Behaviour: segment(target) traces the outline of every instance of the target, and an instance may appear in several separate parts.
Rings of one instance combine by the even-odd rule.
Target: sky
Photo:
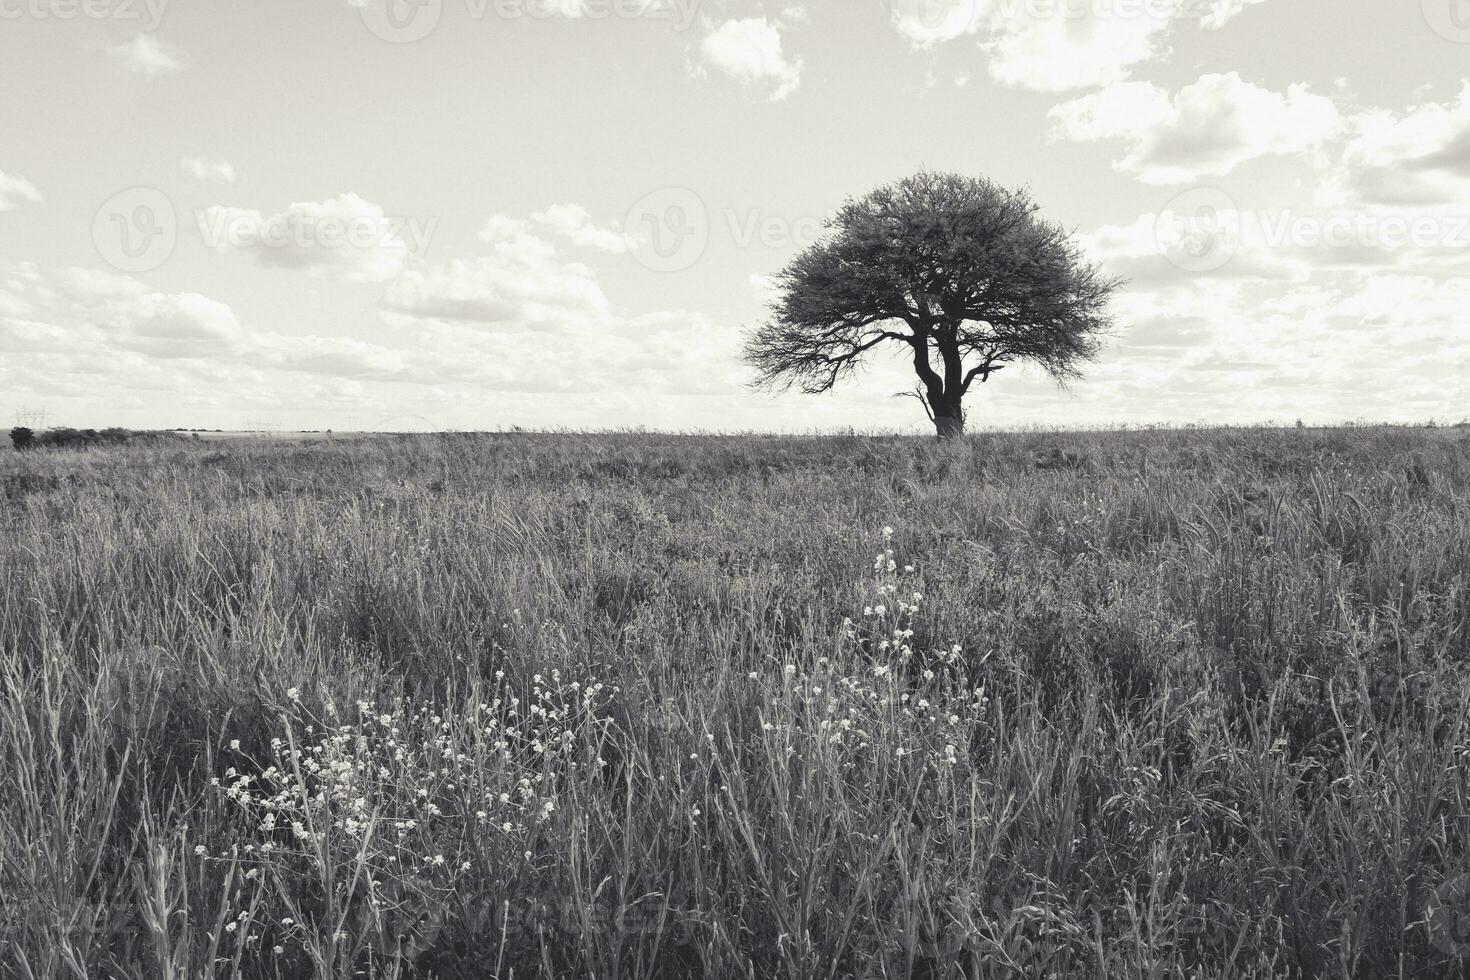
[[[903,359],[884,356],[836,392],[819,396],[753,391],[739,355],[742,333],[767,315],[771,277],[818,235],[842,200],[922,169],[952,170],[1022,187],[1108,271],[1129,280],[1112,305],[1118,328],[1084,378],[1063,390],[1027,368],[1000,373],[967,400],[970,427],[1458,420],[1470,416],[1470,0],[127,0],[0,0],[0,423],[41,408],[51,423],[81,426],[324,429],[926,430]]]

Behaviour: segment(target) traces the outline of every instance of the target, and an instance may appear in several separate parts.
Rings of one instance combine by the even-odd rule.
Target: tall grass
[[[1431,977],[1460,975],[1470,958],[1467,775],[1470,636],[1470,437],[1450,429],[981,435],[955,447],[908,439],[530,435],[405,437],[314,443],[165,444],[0,456],[0,971],[24,977],[1190,977]]]

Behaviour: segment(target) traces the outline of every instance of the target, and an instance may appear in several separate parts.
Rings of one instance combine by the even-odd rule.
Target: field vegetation
[[[9,977],[984,978],[1456,977],[1470,959],[1470,729],[1470,432],[1388,428],[983,434],[945,444],[911,438],[504,434],[213,443],[185,439],[0,454],[0,975]]]

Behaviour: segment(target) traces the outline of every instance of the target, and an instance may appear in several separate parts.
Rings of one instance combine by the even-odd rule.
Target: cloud
[[[788,62],[783,52],[780,28],[763,17],[728,20],[705,38],[701,46],[701,53],[704,63],[750,86],[767,86],[772,101],[782,100],[794,92],[800,85],[802,62]]]
[[[410,316],[487,325],[551,324],[606,311],[608,304],[591,268],[579,263],[562,261],[554,245],[530,231],[525,222],[496,215],[489,220],[479,236],[490,245],[489,253],[472,259],[456,259],[445,265],[408,269],[392,282],[384,296],[384,309]]]
[[[174,53],[152,34],[140,31],[131,40],[115,45],[108,49],[110,54],[131,71],[151,78],[181,70],[182,66]]]
[[[986,21],[987,5],[973,0],[889,0],[890,18],[893,28],[917,46],[924,47],[944,42],[979,31]]]
[[[1377,108],[1361,112],[1348,120],[1351,132],[1333,168],[1324,177],[1321,202],[1330,205],[1355,201],[1393,205],[1429,205],[1462,202],[1470,197],[1470,82],[1465,83],[1457,99],[1442,103],[1427,103],[1398,114]]]
[[[273,333],[247,328],[228,305],[197,293],[161,293],[132,278],[91,269],[73,268],[44,273],[32,263],[0,263],[0,349],[60,355],[58,371],[70,375],[107,376],[109,384],[135,383],[169,388],[203,372],[224,383],[249,385],[255,371],[316,375],[325,377],[437,384],[471,377],[476,369],[465,361],[462,350],[425,348],[397,349],[351,337]]]
[[[41,203],[42,194],[32,182],[17,175],[9,175],[0,170],[0,213],[13,210],[25,203]]]
[[[1115,168],[1151,184],[1175,184],[1232,173],[1241,164],[1265,156],[1297,153],[1320,145],[1337,133],[1342,120],[1332,99],[1310,93],[1305,85],[1292,85],[1283,95],[1252,84],[1233,73],[1206,75],[1172,95],[1152,82],[1121,82],[1093,94],[1056,106],[1050,112],[1053,137],[1078,141],[1123,140],[1129,144],[1126,154],[1114,163]]]
[[[230,163],[222,161],[211,161],[196,157],[185,157],[180,162],[183,172],[196,181],[229,184],[236,182],[236,171]]]
[[[281,212],[266,216],[255,210],[223,206],[210,206],[199,215],[199,230],[207,245],[220,251],[236,251],[249,254],[266,267],[297,270],[354,281],[382,282],[400,273],[409,257],[423,252],[437,222],[393,219],[386,215],[382,207],[351,192],[326,201],[294,203]]]
[[[239,320],[227,305],[195,293],[170,294],[146,293],[106,305],[99,325],[109,333],[111,342],[117,346],[162,358],[184,358],[224,354],[232,349],[243,333]]]
[[[1219,30],[1244,11],[1246,7],[1264,2],[1264,0],[1203,0],[1203,8],[1199,20],[1200,26],[1208,30]]]
[[[991,77],[1004,84],[1042,91],[1063,91],[1114,83],[1126,78],[1132,66],[1160,54],[1162,35],[1172,22],[1169,16],[1156,12],[1156,5],[1133,5],[1128,15],[1074,10],[1079,5],[1062,3],[1043,13],[1036,12],[1034,4],[1001,2],[982,47],[988,55]]]
[[[1114,84],[1126,79],[1134,66],[1165,54],[1167,33],[1181,22],[1216,31],[1236,17],[1248,5],[1264,0],[1155,0],[1145,3],[1078,3],[1067,0],[889,0],[890,20],[895,30],[917,47],[929,47],[973,35],[987,57],[990,76],[1004,84],[1043,91],[1065,91]]]
[[[1321,274],[1408,274],[1445,279],[1470,276],[1470,209],[1455,207],[1424,209],[1388,207],[1296,210],[1274,207],[1245,210],[1213,201],[1219,191],[1189,191],[1157,213],[1144,214],[1128,224],[1104,226],[1079,237],[1085,249],[1112,274],[1126,278],[1135,289],[1194,288],[1204,282],[1224,280],[1264,283],[1307,283]]]
[[[549,207],[543,211],[533,214],[531,220],[548,231],[564,238],[576,245],[616,254],[624,254],[629,250],[631,243],[627,235],[619,231],[597,227],[584,207],[574,204],[562,204]]]
[[[1271,247],[1262,227],[1251,214],[1228,206],[1182,204],[1171,203],[1159,212],[1140,215],[1131,223],[1107,225],[1079,237],[1080,243],[1110,274],[1127,279],[1133,288],[1144,289],[1183,284],[1195,285],[1206,280],[1251,280],[1304,281],[1309,274],[1307,263],[1283,250]]]

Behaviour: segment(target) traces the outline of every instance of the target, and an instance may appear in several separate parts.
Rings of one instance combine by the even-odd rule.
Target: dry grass
[[[241,442],[0,456],[0,975],[41,977],[369,976],[519,977],[1433,977],[1459,974],[1462,951],[1431,899],[1470,865],[1466,659],[1470,656],[1470,438],[1462,431],[1367,429],[984,436],[950,448],[910,439],[526,435],[382,438],[303,445]]]

